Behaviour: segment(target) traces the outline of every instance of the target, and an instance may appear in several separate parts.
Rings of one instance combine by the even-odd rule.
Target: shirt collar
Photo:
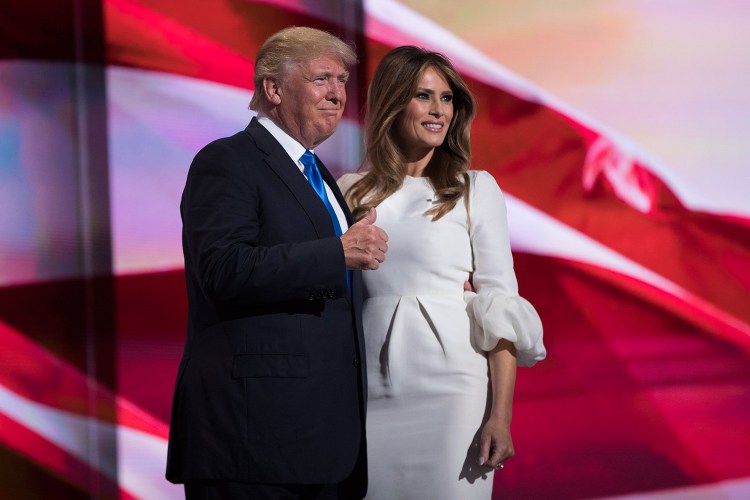
[[[257,116],[258,122],[266,128],[279,143],[289,156],[302,171],[304,167],[299,160],[306,150],[299,142],[287,133],[274,122],[269,116],[261,112]]]

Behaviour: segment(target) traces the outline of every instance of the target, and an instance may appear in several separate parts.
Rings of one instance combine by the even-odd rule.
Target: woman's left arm
[[[488,353],[488,357],[491,385],[491,410],[487,421],[482,429],[480,436],[480,442],[479,465],[484,465],[488,467],[496,467],[515,454],[510,431],[510,426],[512,418],[512,408],[515,382],[516,378],[516,351],[513,343],[505,339],[501,339],[495,348]]]
[[[476,172],[474,176],[470,214],[471,224],[470,232],[475,268],[472,276],[475,293],[467,293],[467,309],[472,319],[472,336],[476,345],[487,353],[490,374],[491,406],[489,417],[480,432],[479,464],[489,467],[496,467],[515,454],[510,429],[517,366],[532,364],[546,355],[542,341],[542,325],[537,313],[530,303],[518,295],[518,286],[513,266],[504,195],[493,178],[488,172]]]

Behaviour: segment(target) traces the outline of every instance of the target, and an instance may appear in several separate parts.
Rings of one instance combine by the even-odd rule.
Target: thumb
[[[365,216],[362,220],[363,225],[371,225],[375,223],[377,216],[376,210],[373,206],[370,210]]]
[[[485,464],[489,458],[490,446],[490,439],[482,434],[480,440],[480,446],[478,459],[478,463],[480,466]]]

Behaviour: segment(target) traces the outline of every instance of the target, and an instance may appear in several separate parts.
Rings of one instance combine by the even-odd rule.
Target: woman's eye
[[[426,93],[417,93],[415,97],[415,98],[420,99],[426,100],[429,99],[429,95]]]
[[[443,95],[441,98],[442,101],[447,102],[451,102],[453,99],[453,95],[447,94],[449,95]]]

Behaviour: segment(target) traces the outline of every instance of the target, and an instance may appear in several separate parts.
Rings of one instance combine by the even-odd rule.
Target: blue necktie
[[[342,233],[338,218],[327,196],[324,183],[316,163],[314,154],[307,149],[300,159],[301,162],[304,166],[304,173],[313,188],[324,204],[331,218],[336,235],[341,237]]]
[[[313,188],[324,204],[331,218],[336,236],[342,236],[342,230],[338,218],[327,196],[324,183],[319,171],[314,155],[311,151],[306,150],[304,154],[299,158],[304,167],[304,174],[307,178]],[[350,271],[346,270],[347,284],[351,289],[351,278]]]

